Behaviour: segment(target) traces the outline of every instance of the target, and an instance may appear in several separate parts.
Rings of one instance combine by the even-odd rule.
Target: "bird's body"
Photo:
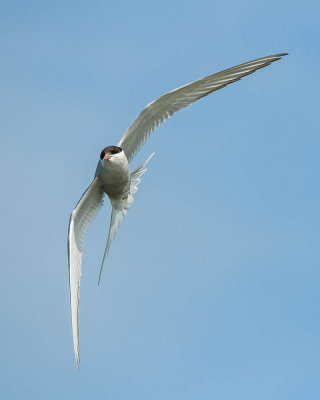
[[[139,167],[130,172],[129,163],[144,143],[158,126],[176,112],[205,96],[262,68],[279,59],[287,54],[283,53],[257,59],[217,73],[176,89],[162,96],[145,107],[123,136],[117,146],[108,146],[101,152],[94,179],[81,198],[71,215],[69,224],[68,241],[69,275],[71,310],[74,347],[76,361],[78,368],[80,363],[79,354],[78,310],[82,257],[82,248],[84,237],[90,224],[102,206],[105,193],[109,198],[112,208],[108,239],[99,274],[99,283],[105,258],[109,251],[111,243],[122,221],[133,201],[133,195],[136,191],[142,175],[146,170],[146,166],[153,154]]]
[[[105,192],[110,199],[120,200],[128,195],[130,187],[130,167],[126,156],[122,149],[118,150],[119,152],[111,155],[111,151],[115,151],[115,149],[120,149],[115,146],[110,146],[103,150],[101,154],[106,156],[99,158],[101,158],[98,163],[95,176],[98,178],[102,185]]]

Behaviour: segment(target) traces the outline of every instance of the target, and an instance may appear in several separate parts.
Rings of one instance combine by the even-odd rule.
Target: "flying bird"
[[[126,131],[117,145],[105,147],[101,152],[93,181],[84,193],[70,216],[68,237],[69,280],[70,292],[71,314],[74,349],[76,362],[78,369],[80,364],[79,351],[79,338],[78,317],[80,281],[82,266],[83,241],[88,228],[102,206],[105,195],[109,197],[112,209],[108,238],[100,269],[99,277],[100,281],[104,261],[109,252],[110,246],[122,221],[133,201],[133,196],[136,191],[142,175],[147,171],[146,167],[154,153],[139,167],[131,172],[129,164],[144,143],[159,125],[170,117],[176,112],[190,105],[201,98],[262,68],[288,54],[282,53],[257,59],[222,71],[178,88],[163,95],[146,106]]]

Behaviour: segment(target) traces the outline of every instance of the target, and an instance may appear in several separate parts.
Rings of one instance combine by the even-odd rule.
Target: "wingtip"
[[[98,286],[99,288],[100,284],[102,273],[103,266],[105,257],[104,256],[103,260],[100,270],[98,280]]]

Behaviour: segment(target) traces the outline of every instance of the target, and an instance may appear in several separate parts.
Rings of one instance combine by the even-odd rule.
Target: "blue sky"
[[[320,6],[318,1],[198,1],[193,4],[180,1],[147,2],[75,1],[0,1],[1,94],[0,103],[1,126],[0,171],[2,185],[0,311],[0,383],[2,399],[179,399],[260,399],[318,399],[320,387],[319,248],[319,20]],[[138,166],[152,151],[156,152],[135,196],[135,201],[112,246],[99,289],[97,285],[99,267],[106,240],[110,209],[108,202],[91,227],[85,243],[80,306],[81,370],[78,374],[74,361],[69,306],[66,239],[69,214],[92,179],[100,152],[105,146],[115,144],[144,105],[167,91],[220,70],[276,52],[290,52],[287,57],[181,111],[156,131],[131,165]]]

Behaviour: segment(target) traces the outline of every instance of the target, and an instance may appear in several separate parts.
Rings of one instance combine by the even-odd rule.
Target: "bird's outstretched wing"
[[[79,340],[78,319],[79,297],[81,270],[82,252],[82,248],[84,237],[91,223],[103,204],[104,193],[97,177],[94,180],[82,196],[80,200],[71,215],[69,223],[68,242],[69,276],[71,311],[73,337],[75,357],[78,368],[80,363],[79,352]]]
[[[282,53],[261,58],[233,67],[178,88],[164,95],[150,103],[146,106],[127,130],[118,144],[124,151],[129,161],[132,159],[144,143],[158,126],[176,112],[190,105],[199,99],[231,83],[241,79],[241,78],[254,72],[259,69],[264,67],[288,54]]]

